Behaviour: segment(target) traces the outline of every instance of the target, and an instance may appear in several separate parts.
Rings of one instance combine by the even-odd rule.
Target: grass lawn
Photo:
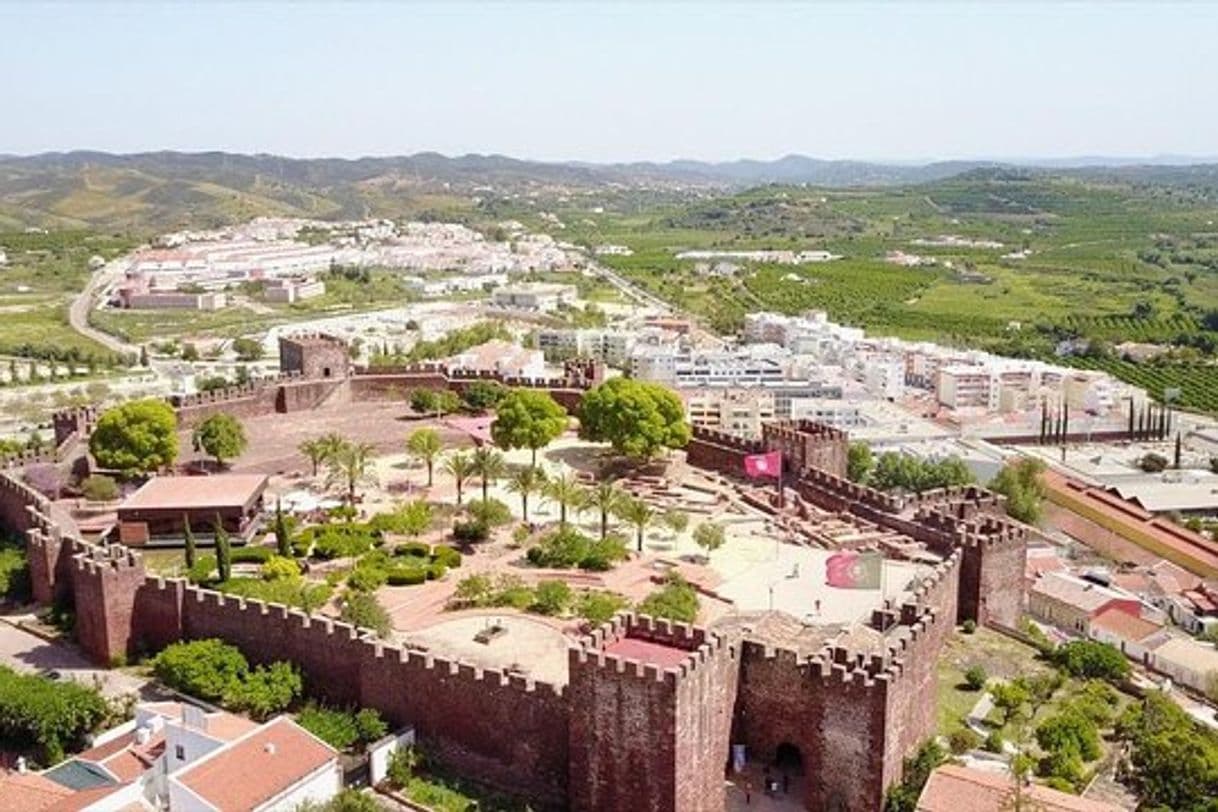
[[[975,665],[982,666],[989,678],[1008,680],[1020,676],[1029,676],[1051,672],[1052,668],[1037,658],[1037,651],[1029,646],[984,627],[979,627],[971,636],[956,630],[948,640],[937,664],[939,694],[939,733],[945,735],[963,726],[962,720],[982,696],[981,692],[970,691],[964,688],[964,671]]]

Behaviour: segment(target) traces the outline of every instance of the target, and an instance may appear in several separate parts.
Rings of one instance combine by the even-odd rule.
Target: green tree
[[[988,678],[985,669],[979,665],[975,665],[968,668],[964,673],[964,681],[969,690],[974,691],[979,691],[984,688]]]
[[[247,448],[247,440],[242,423],[228,413],[218,413],[207,418],[195,430],[193,436],[195,445],[214,458],[218,465],[223,465],[225,461],[238,457]]]
[[[637,551],[641,553],[643,549],[645,534],[647,530],[655,520],[657,516],[656,511],[640,498],[627,497],[622,499],[617,508],[616,515],[636,530]]]
[[[535,598],[531,610],[543,615],[555,616],[563,614],[569,608],[572,598],[572,590],[565,582],[556,580],[542,582],[535,588]]]
[[[1028,524],[1038,524],[1043,515],[1043,502],[1047,493],[1043,478],[1045,465],[1042,461],[1026,457],[1022,457],[1007,464],[989,484],[990,489],[1007,497],[1006,511],[1011,517]]]
[[[506,471],[506,465],[502,453],[488,447],[479,447],[473,453],[471,459],[474,471],[481,481],[482,499],[485,504],[489,497],[489,485],[503,476]]]
[[[110,409],[101,415],[89,441],[90,450],[100,466],[121,471],[127,475],[152,472],[172,464],[178,455],[177,417],[168,403],[155,399],[133,401]]]
[[[854,442],[849,444],[847,458],[847,478],[853,482],[865,484],[875,465],[875,459],[870,447],[866,442]]]
[[[571,473],[565,473],[551,479],[546,483],[544,491],[546,497],[559,506],[560,516],[560,526],[565,528],[569,509],[578,512],[585,503],[585,490]]]
[[[6,666],[0,665],[0,740],[6,744],[33,743],[41,748],[43,761],[49,764],[63,760],[65,747],[75,748],[85,744],[85,737],[103,722],[107,713],[106,702],[97,690],[68,680],[56,682],[41,676],[20,674]]]
[[[312,468],[312,474],[315,478],[319,472],[320,466],[326,461],[331,449],[324,438],[316,438],[302,442],[298,447],[298,451],[310,461]]]
[[[531,495],[542,492],[546,484],[547,479],[543,470],[534,466],[517,469],[510,477],[506,486],[508,490],[519,495],[521,500],[522,520],[528,523],[529,499]]]
[[[1002,714],[1004,725],[1008,724],[1012,719],[1019,715],[1023,708],[1031,699],[1030,692],[1022,680],[1016,679],[1009,682],[992,684],[989,689],[994,705]]]
[[[244,678],[234,683],[224,695],[223,702],[228,708],[246,713],[258,720],[264,720],[285,710],[303,695],[303,683],[299,670],[289,662],[279,661],[267,666],[259,666],[246,674]]]
[[[590,509],[594,509],[599,512],[600,528],[600,537],[602,541],[607,537],[609,517],[615,515],[624,497],[623,493],[612,480],[601,480],[587,491],[587,504]]]
[[[462,401],[469,410],[476,412],[484,412],[495,407],[505,396],[506,391],[502,384],[495,381],[476,380],[468,384],[460,396]]]
[[[568,414],[547,392],[528,389],[514,389],[501,399],[496,410],[496,418],[491,427],[492,438],[497,446],[506,449],[529,448],[532,453],[532,465],[536,465],[537,451],[546,446],[561,435],[568,425]]]
[[[236,355],[238,360],[244,362],[250,362],[260,360],[264,354],[264,350],[261,343],[254,339],[243,337],[239,337],[233,341],[232,348]]]
[[[217,514],[214,521],[214,544],[216,553],[218,577],[221,582],[226,582],[230,580],[232,563],[231,552],[231,543],[229,535],[223,525],[221,517]]]
[[[410,392],[410,404],[412,409],[416,412],[423,414],[430,414],[438,411],[439,399],[437,391],[428,389],[418,389]]]
[[[721,547],[726,541],[724,526],[715,522],[704,522],[697,527],[693,534],[693,540],[708,554]]]
[[[194,535],[191,528],[188,515],[183,514],[184,536],[184,560],[187,570],[194,568],[196,564],[196,543]]]
[[[580,437],[587,440],[610,443],[616,452],[636,460],[648,460],[665,450],[684,447],[690,437],[690,427],[686,421],[684,405],[675,393],[660,384],[624,378],[614,378],[593,388],[584,395],[580,408]]]
[[[300,578],[300,568],[294,558],[277,555],[273,555],[260,566],[260,577],[265,581],[289,580]]]
[[[676,621],[690,623],[695,622],[699,608],[699,599],[696,590],[679,575],[674,572],[669,575],[664,586],[648,595],[637,607],[638,612],[658,618],[665,618]]]
[[[1105,679],[1115,681],[1126,678],[1130,671],[1130,663],[1120,650],[1109,644],[1090,640],[1073,640],[1057,647],[1052,654],[1052,659],[1055,665],[1073,676],[1094,679]]]
[[[680,534],[688,528],[690,519],[688,514],[683,511],[677,510],[667,510],[661,518],[663,524],[676,534]]]
[[[153,670],[157,677],[169,687],[208,701],[218,701],[230,693],[245,677],[249,669],[248,662],[237,648],[218,639],[209,638],[186,642],[174,643],[164,649],[153,661]]]
[[[948,755],[936,740],[932,739],[923,743],[913,756],[904,760],[901,782],[891,787],[885,797],[884,812],[915,812],[919,797],[932,772],[947,760]]]
[[[328,458],[329,471],[327,481],[331,487],[339,483],[344,489],[348,505],[354,505],[357,499],[359,485],[372,480],[372,459],[375,449],[370,443],[345,443]]]
[[[456,505],[462,505],[464,485],[475,474],[472,459],[468,454],[459,451],[451,453],[446,459],[444,467],[446,472],[453,478],[456,495]]]
[[[357,590],[347,592],[344,598],[340,617],[343,621],[358,627],[373,629],[380,638],[388,637],[392,630],[392,624],[388,613],[380,603],[374,593]]]
[[[1118,724],[1118,733],[1130,747],[1131,781],[1145,807],[1208,812],[1212,809],[1212,799],[1218,796],[1218,735],[1194,722],[1169,696],[1151,691],[1142,702],[1130,706]]]
[[[112,501],[118,498],[120,492],[117,484],[113,478],[103,475],[96,474],[86,477],[81,483],[80,488],[83,495],[91,501]]]
[[[407,441],[407,449],[409,454],[425,463],[427,470],[427,485],[429,489],[433,484],[433,472],[435,460],[444,448],[439,434],[434,428],[422,428],[412,432]]]
[[[278,555],[290,559],[293,555],[290,532],[287,519],[282,509],[281,500],[277,499],[276,502],[275,525],[276,547]]]
[[[1036,741],[1044,751],[1069,753],[1078,756],[1084,761],[1092,761],[1100,756],[1099,736],[1096,724],[1084,715],[1072,709],[1068,709],[1044,719],[1036,728]]]

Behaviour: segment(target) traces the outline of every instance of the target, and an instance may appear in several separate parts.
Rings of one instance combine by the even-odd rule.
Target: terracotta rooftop
[[[122,503],[119,510],[166,509],[242,508],[249,504],[265,489],[268,479],[264,474],[225,474],[205,477],[179,477],[169,476],[152,478]]]
[[[606,653],[620,658],[637,660],[643,663],[655,665],[665,669],[678,666],[687,660],[690,652],[676,647],[639,639],[626,637],[609,643],[604,648]]]
[[[1161,625],[1134,615],[1117,606],[1113,606],[1103,610],[1090,622],[1093,628],[1097,627],[1113,634],[1124,641],[1135,642],[1141,641],[1162,629]]]
[[[73,791],[40,775],[31,773],[21,773],[0,774],[0,812],[42,812],[57,802],[71,795]]]
[[[1122,594],[1102,586],[1066,573],[1050,572],[1038,579],[1033,585],[1031,591],[1057,600],[1086,612],[1095,612],[1114,600],[1134,600]]]
[[[253,809],[280,794],[337,758],[337,752],[286,717],[279,717],[245,736],[215,751],[179,772],[173,779],[216,808],[224,810]]]
[[[1012,776],[946,764],[938,768],[932,773],[920,797],[916,808],[917,812],[999,812],[1011,808],[1014,787]],[[1025,789],[1025,799],[1032,801],[1031,807],[1044,812],[1120,812],[1120,808],[1106,803],[1086,799],[1034,784]]]

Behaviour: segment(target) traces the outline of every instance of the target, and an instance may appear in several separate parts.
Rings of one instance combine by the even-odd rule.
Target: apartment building
[[[626,366],[629,362],[630,354],[636,342],[636,334],[612,329],[561,329],[548,328],[537,331],[537,346],[545,355],[548,360],[560,360],[576,356],[596,358],[616,367]]]
[[[685,404],[688,421],[695,426],[722,431],[745,437],[760,437],[762,423],[776,418],[773,392],[763,388],[737,388],[699,387],[676,390]]]
[[[734,351],[699,352],[664,346],[636,346],[630,358],[631,373],[636,378],[661,382],[676,386],[741,385],[782,381],[786,379],[790,353],[779,347],[771,345],[753,345]]]

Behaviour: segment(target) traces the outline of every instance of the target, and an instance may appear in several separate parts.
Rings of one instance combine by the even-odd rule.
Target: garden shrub
[[[112,501],[118,498],[120,493],[118,485],[113,478],[103,475],[95,474],[85,478],[80,484],[80,489],[85,498],[94,501]]]
[[[428,544],[420,542],[408,542],[397,546],[392,551],[394,556],[411,556],[424,558],[431,555],[431,549]]]
[[[258,546],[245,546],[232,549],[230,556],[232,563],[257,563],[261,564],[267,562],[275,552],[271,548]]]
[[[535,566],[560,569],[579,568],[594,571],[604,571],[610,569],[614,563],[627,557],[626,546],[622,540],[611,536],[603,540],[595,540],[569,526],[547,535],[525,555],[527,560]]]
[[[435,562],[445,565],[448,569],[459,567],[462,561],[462,556],[460,552],[451,546],[445,545],[436,545],[432,551]]]
[[[512,515],[510,509],[503,502],[493,498],[489,498],[484,501],[480,499],[471,501],[466,508],[469,517],[473,520],[491,527],[498,527],[512,522]]]
[[[387,581],[390,586],[412,586],[424,583],[427,579],[427,574],[425,568],[396,568],[389,571],[387,575]]]
[[[490,527],[486,523],[476,520],[471,520],[454,523],[452,536],[457,540],[466,543],[475,543],[485,541],[489,536]]]

